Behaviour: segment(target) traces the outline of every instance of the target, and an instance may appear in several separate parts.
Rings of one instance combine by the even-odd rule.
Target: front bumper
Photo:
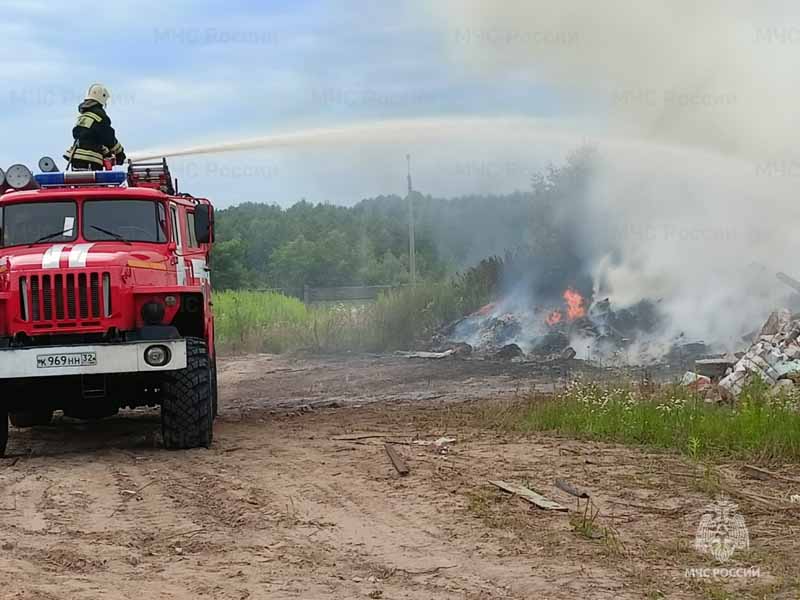
[[[45,346],[21,349],[0,349],[0,379],[7,379],[83,375],[171,371],[185,368],[187,363],[186,340],[164,340],[108,344],[98,344],[67,346]],[[145,361],[144,356],[146,349],[155,345],[167,347],[169,354],[169,360],[164,366],[152,366]]]

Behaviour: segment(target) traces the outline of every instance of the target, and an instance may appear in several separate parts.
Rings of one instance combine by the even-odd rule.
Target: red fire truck
[[[209,262],[214,226],[213,209],[209,200],[178,192],[165,161],[130,164],[127,170],[57,172],[52,160],[45,158],[38,164],[44,172],[36,175],[21,164],[0,172],[0,457],[6,450],[9,426],[26,427],[49,424],[56,409],[73,418],[96,419],[113,415],[125,407],[160,406],[163,441],[166,448],[207,447],[211,444],[217,400],[216,370]]]

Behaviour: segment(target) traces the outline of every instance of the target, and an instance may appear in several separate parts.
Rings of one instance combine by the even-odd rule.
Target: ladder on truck
[[[167,162],[165,157],[158,161],[146,161],[130,162],[128,169],[128,184],[132,187],[142,187],[146,188],[157,189],[167,194],[172,195],[176,195],[177,182],[173,183]]]

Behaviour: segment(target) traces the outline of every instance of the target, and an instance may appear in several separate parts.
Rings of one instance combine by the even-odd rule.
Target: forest
[[[409,199],[394,195],[363,199],[350,207],[302,201],[287,208],[268,203],[245,203],[217,212],[217,238],[212,265],[215,288],[220,289],[278,289],[295,296],[303,286],[400,285],[409,281],[408,221]],[[413,192],[416,238],[416,260],[418,276],[423,281],[440,281],[487,258],[523,247],[542,249],[552,265],[575,260],[569,235],[560,224],[565,207],[582,194],[591,164],[591,149],[581,149],[569,157],[565,164],[531,175],[531,188],[504,195],[480,196],[476,195],[445,199]]]

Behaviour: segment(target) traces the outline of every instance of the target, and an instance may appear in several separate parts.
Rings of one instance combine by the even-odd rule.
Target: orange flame
[[[545,320],[548,326],[552,326],[556,325],[561,321],[563,317],[562,313],[558,310],[554,310],[547,316]]]
[[[495,310],[496,306],[496,302],[492,302],[487,304],[476,311],[474,314],[478,316],[487,316],[491,314]]]
[[[584,305],[584,298],[576,291],[569,288],[564,291],[563,297],[567,305],[567,318],[571,321],[585,316],[586,312]]]

